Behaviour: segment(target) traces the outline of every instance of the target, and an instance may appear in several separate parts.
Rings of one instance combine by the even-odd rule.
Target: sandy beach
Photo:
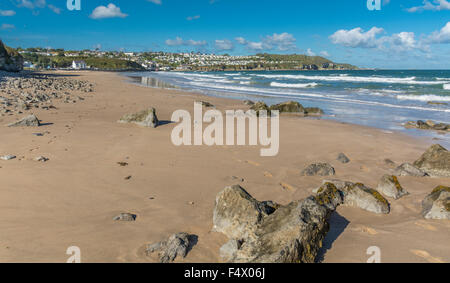
[[[58,72],[50,74],[94,83],[94,92],[83,94],[84,100],[73,103],[54,100],[55,109],[30,109],[21,114],[0,116],[1,134],[0,155],[13,154],[17,159],[0,162],[0,213],[3,219],[0,223],[0,262],[67,262],[67,247],[78,246],[81,250],[81,262],[157,262],[158,258],[144,254],[145,245],[163,240],[173,233],[184,232],[198,235],[198,242],[181,262],[220,262],[219,249],[227,240],[225,235],[211,231],[215,196],[226,186],[239,184],[258,200],[271,200],[284,205],[310,196],[326,177],[304,177],[299,174],[307,165],[317,162],[329,162],[336,170],[336,179],[360,182],[375,189],[380,178],[395,168],[383,161],[390,158],[396,165],[417,160],[431,144],[404,134],[386,132],[378,129],[313,118],[306,118],[289,115],[280,116],[280,151],[276,157],[260,157],[260,146],[173,146],[170,137],[176,123],[169,123],[174,110],[183,109],[193,113],[194,101],[203,100],[215,105],[217,110],[250,109],[242,101],[203,96],[186,92],[150,88],[129,83],[126,78],[117,73],[95,72]],[[421,202],[437,185],[450,185],[450,178],[399,177],[400,184],[411,194],[398,200],[389,199],[391,206],[391,214],[381,216],[356,208],[340,206],[332,217],[330,232],[324,244],[323,262],[366,262],[370,256],[366,252],[369,247],[376,246],[381,249],[381,262],[450,262],[450,222],[446,220],[425,220],[421,215]],[[116,123],[124,114],[137,112],[154,106],[162,124],[155,129]],[[38,128],[25,127],[11,128],[3,126],[33,112],[44,124]],[[138,215],[135,222],[117,222],[112,219],[123,211]],[[342,164],[335,159],[341,151],[351,159],[350,163]],[[50,158],[47,162],[34,161],[39,156]],[[120,166],[117,162],[126,162],[129,166]],[[45,133],[41,137],[34,133]]]

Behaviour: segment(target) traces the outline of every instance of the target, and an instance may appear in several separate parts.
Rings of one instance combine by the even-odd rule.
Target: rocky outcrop
[[[324,114],[324,111],[321,109],[317,107],[306,107],[305,109],[307,117],[308,116],[319,116]]]
[[[16,51],[4,45],[2,41],[0,39],[0,70],[2,70],[10,72],[18,72],[22,70],[23,70],[23,65],[24,61],[22,56]]]
[[[424,218],[429,219],[445,219],[450,220],[450,187],[438,186],[423,200],[422,205],[423,211],[422,209],[422,214]]]
[[[414,162],[414,166],[415,166],[424,171],[430,176],[439,177],[450,177],[450,152],[446,149],[440,145],[437,144],[430,147],[418,160]]]
[[[10,127],[36,127],[40,126],[40,122],[38,118],[33,114],[28,116],[27,116],[16,122],[11,123],[6,126]]]
[[[377,190],[384,195],[390,198],[397,199],[401,198],[401,197],[409,194],[400,184],[397,177],[392,175],[384,175],[380,180],[378,184]]]
[[[405,163],[401,165],[394,170],[394,175],[401,176],[406,176],[423,177],[428,176],[428,174],[422,170],[413,165],[409,163]]]
[[[266,115],[270,115],[270,108],[264,102],[260,101],[253,104],[250,109],[256,111],[257,115],[259,116],[261,111],[265,111]]]
[[[229,237],[230,241],[221,248],[220,253],[224,260],[229,262],[244,263],[252,262],[263,263],[294,263],[303,262],[310,263],[314,262],[323,240],[329,229],[328,219],[332,211],[326,206],[319,203],[321,200],[311,197],[301,201],[295,201],[286,206],[282,206],[269,202],[260,202],[255,199],[239,186],[227,187],[217,195],[214,212],[214,225],[213,230],[221,232]]]
[[[410,121],[406,122],[404,126],[407,128],[415,128],[423,130],[427,130],[444,131],[450,131],[450,126],[449,124],[441,123],[436,123],[430,120],[426,121],[419,120],[417,121]]]
[[[300,103],[293,101],[288,101],[290,102],[279,103],[281,104],[272,105],[270,108],[270,110],[277,110],[281,113],[297,113],[306,114],[306,110],[305,109]]]
[[[166,240],[153,244],[147,245],[146,250],[146,254],[149,255],[155,252],[159,252],[158,255],[161,263],[168,263],[172,262],[179,257],[184,258],[196,243],[197,236],[182,232],[182,233],[173,234]]]
[[[308,165],[301,173],[302,176],[331,176],[335,175],[335,170],[330,164],[326,163],[316,163],[314,164]]]
[[[136,113],[130,114],[128,114],[122,117],[119,121],[119,123],[132,123],[145,127],[150,127],[155,128],[157,127],[159,122],[157,117],[155,108],[149,108],[149,109],[141,111]]]

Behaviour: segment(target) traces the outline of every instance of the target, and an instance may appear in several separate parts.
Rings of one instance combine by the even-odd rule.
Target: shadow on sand
[[[329,220],[330,225],[330,229],[323,242],[323,247],[319,250],[318,255],[316,259],[316,262],[322,262],[324,259],[327,252],[332,248],[333,244],[337,239],[343,232],[349,224],[350,222],[338,213],[334,212],[331,216]]]

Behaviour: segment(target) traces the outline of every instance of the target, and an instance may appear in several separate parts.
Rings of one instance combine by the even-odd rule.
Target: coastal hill
[[[23,68],[23,58],[16,50],[11,48],[4,45],[2,41],[0,39],[0,70],[15,72],[21,71]]]

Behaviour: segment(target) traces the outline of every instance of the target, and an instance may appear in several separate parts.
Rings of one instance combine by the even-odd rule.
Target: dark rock
[[[268,117],[270,114],[270,108],[263,102],[257,102],[249,109],[256,111],[257,115],[259,116],[261,112],[262,110],[263,112],[261,113],[265,113]]]
[[[337,158],[337,160],[344,164],[349,163],[350,161],[350,160],[344,153],[340,153]]]
[[[113,220],[118,221],[132,222],[136,220],[137,216],[137,215],[129,213],[122,213],[117,216],[113,218]]]
[[[0,70],[4,70],[10,72],[18,72],[23,70],[23,66],[24,60],[22,56],[16,51],[4,45],[2,41],[0,39]]]
[[[277,110],[281,113],[297,113],[306,114],[306,110],[305,109],[300,103],[293,101],[288,101],[290,102],[279,103],[281,104],[272,105],[270,108],[270,110]]]
[[[440,145],[437,144],[430,147],[418,160],[414,162],[414,166],[415,166],[426,172],[428,175],[436,177],[450,177],[450,152],[446,149]]]
[[[249,100],[244,100],[243,103],[248,106],[253,106],[255,103],[253,101]]]
[[[307,107],[305,108],[306,114],[306,115],[311,116],[319,116],[324,114],[324,111],[321,109],[317,107]]]
[[[326,163],[315,163],[317,164],[312,164],[306,167],[301,173],[302,176],[331,176],[335,175],[335,170],[330,164]]]

